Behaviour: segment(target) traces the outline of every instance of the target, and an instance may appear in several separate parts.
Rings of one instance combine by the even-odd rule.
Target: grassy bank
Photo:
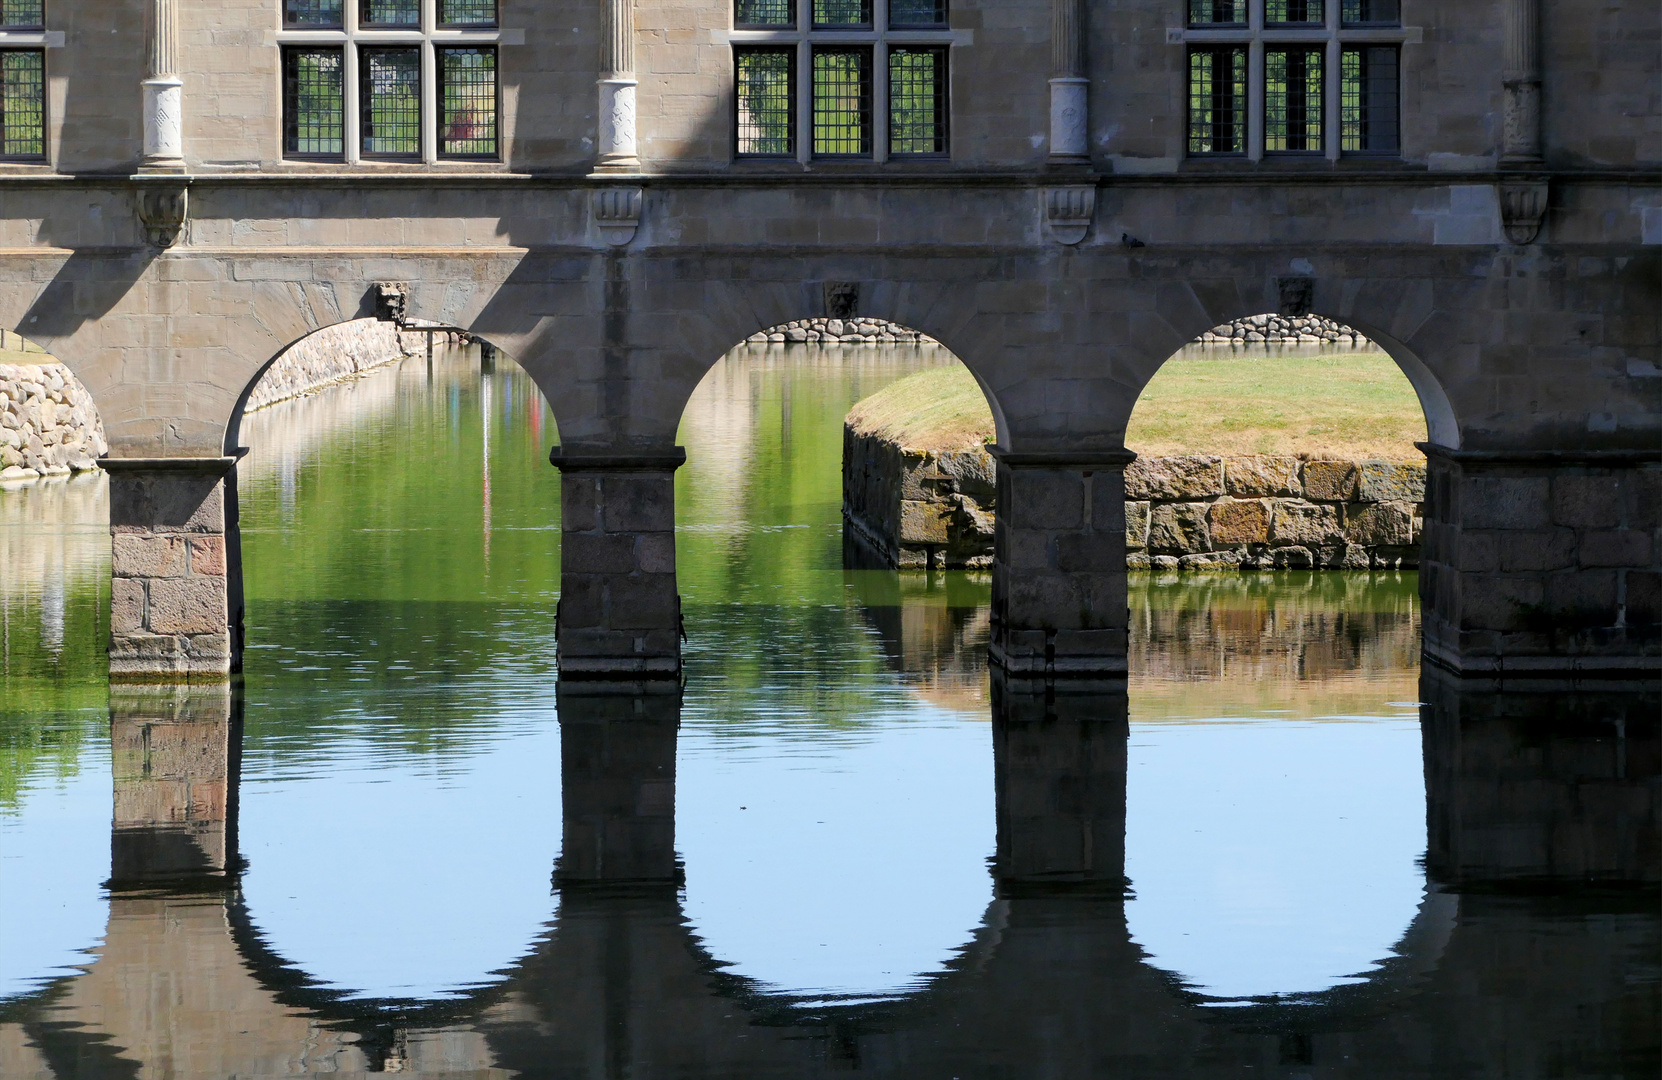
[[[1175,359],[1164,365],[1142,394],[1129,424],[1126,445],[1143,455],[1212,454],[1268,454],[1412,460],[1421,456],[1412,443],[1426,438],[1425,422],[1415,394],[1395,362],[1383,354],[1349,353],[1314,357]],[[978,386],[965,368],[955,365],[913,375],[858,403],[848,416],[858,429],[916,446],[946,449],[978,444],[993,438],[992,417]]]

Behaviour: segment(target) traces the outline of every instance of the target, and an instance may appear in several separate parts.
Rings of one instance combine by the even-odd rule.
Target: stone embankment
[[[813,343],[832,344],[939,344],[934,338],[891,322],[862,318],[847,319],[811,318],[792,321],[752,335],[746,340],[753,344]]]
[[[23,360],[38,355],[41,362],[0,363],[0,483],[14,484],[96,468],[97,459],[108,451],[104,431],[89,393],[68,369],[32,344],[21,351],[8,351],[1,356]]]
[[[1204,344],[1328,344],[1343,347],[1374,347],[1370,339],[1354,329],[1318,315],[1286,316],[1275,314],[1260,314],[1219,325],[1200,335],[1198,341]]]
[[[368,318],[337,324],[318,331],[291,346],[266,371],[252,391],[246,409],[252,411],[313,392],[425,350],[428,331],[400,328],[397,323]],[[457,335],[441,331],[435,334],[435,344],[454,344]]]
[[[867,431],[851,423],[845,424],[843,466],[843,508],[846,532],[884,565],[905,568],[984,568],[992,565],[996,473],[995,462],[982,446],[936,451],[907,446],[879,432]]]

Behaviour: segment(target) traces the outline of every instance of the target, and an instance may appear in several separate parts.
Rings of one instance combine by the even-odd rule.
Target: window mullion
[[[1248,97],[1246,145],[1247,158],[1254,163],[1263,159],[1265,140],[1265,47],[1261,37],[1255,36],[1248,48],[1248,70],[1247,89]]]
[[[437,61],[435,48],[432,41],[422,41],[420,49],[421,69],[420,100],[421,104],[420,133],[420,151],[423,162],[431,164],[438,160]]]
[[[1329,161],[1337,161],[1341,153],[1341,121],[1342,103],[1341,96],[1342,60],[1340,43],[1336,35],[1326,44],[1323,78],[1323,135],[1325,155]]]
[[[359,57],[356,33],[359,22],[359,0],[344,0],[342,16],[346,39],[343,49],[342,71],[343,87],[342,99],[344,111],[343,122],[343,156],[346,164],[358,164],[361,160],[361,130]]]
[[[799,163],[806,165],[811,161],[813,150],[813,79],[812,50],[809,37],[812,26],[813,0],[797,0],[797,30],[802,35],[797,45],[796,83],[793,89],[797,104],[796,156]]]
[[[871,121],[872,125],[871,140],[873,160],[879,163],[887,161],[889,156],[890,117],[889,88],[889,64],[887,44],[880,38],[873,48]],[[879,11],[887,7],[883,0],[877,0]]]

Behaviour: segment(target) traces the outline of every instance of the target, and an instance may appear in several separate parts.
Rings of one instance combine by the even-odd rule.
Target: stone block
[[[227,567],[225,537],[217,535],[191,536],[188,541],[190,556],[190,572],[197,575],[216,576],[225,576]]]
[[[189,571],[188,549],[184,537],[139,533],[119,533],[112,537],[113,560],[112,571],[117,578],[156,578],[185,576]]]
[[[1547,530],[1507,531],[1495,534],[1499,569],[1504,572],[1561,570],[1574,566],[1576,559],[1576,537],[1573,530],[1560,528]],[[1461,567],[1467,571],[1475,568]]]
[[[589,531],[599,527],[597,505],[599,482],[593,475],[581,474],[561,477],[561,527],[567,533]]]
[[[1076,472],[1031,469],[1011,470],[1007,482],[1011,497],[1010,513],[1014,524],[1024,528],[1055,529],[1074,529],[1082,526],[1084,511],[1084,479]]]
[[[1579,556],[1582,567],[1619,567],[1642,568],[1650,565],[1652,544],[1650,534],[1636,530],[1597,530],[1582,533]]]
[[[1544,622],[1543,602],[1545,597],[1545,582],[1541,576],[1532,574],[1514,575],[1462,573],[1458,575],[1459,598],[1462,629],[1468,631],[1492,631],[1505,632],[1532,629]]]
[[[1315,556],[1308,548],[1301,546],[1287,546],[1271,549],[1266,554],[1269,567],[1276,569],[1312,569],[1316,564]]]
[[[1551,482],[1552,520],[1559,525],[1575,528],[1613,528],[1621,523],[1621,484],[1615,476],[1561,475],[1553,477]]]
[[[1148,551],[1159,554],[1178,555],[1210,551],[1211,545],[1207,521],[1208,503],[1164,503],[1152,507],[1147,542]]]
[[[1354,463],[1347,461],[1310,461],[1303,464],[1302,475],[1304,495],[1308,499],[1322,501],[1348,501],[1355,495],[1357,482],[1357,471]]]
[[[112,635],[118,637],[142,631],[144,627],[145,603],[144,582],[132,578],[116,577],[111,584],[110,628]]]
[[[226,584],[225,579],[212,577],[190,577],[174,579],[157,579],[149,582],[148,627],[154,634],[203,634],[223,631],[228,623]]]
[[[1407,502],[1395,501],[1353,503],[1346,506],[1344,514],[1344,533],[1349,543],[1370,546],[1406,546],[1418,540],[1414,526],[1414,504]]]
[[[1180,570],[1187,572],[1225,572],[1237,570],[1242,562],[1242,555],[1236,551],[1215,551],[1181,556],[1178,561]]]
[[[1480,572],[1498,570],[1500,563],[1499,547],[1503,534],[1491,531],[1471,530],[1461,530],[1459,534],[1458,547],[1454,555],[1455,566],[1461,570]]]
[[[674,574],[651,574],[611,578],[607,584],[608,605],[607,609],[608,625],[615,629],[632,629],[673,628],[677,625],[678,603]]]
[[[1055,537],[1056,569],[1065,573],[1082,572],[1107,572],[1124,566],[1125,551],[1119,536],[1110,531],[1077,531],[1059,534]]]
[[[636,570],[636,536],[629,533],[571,533],[563,535],[561,555],[563,574],[626,574]]]
[[[1271,515],[1269,505],[1260,499],[1237,500],[1225,499],[1211,505],[1209,512],[1210,539],[1214,547],[1241,544],[1264,543],[1268,541]]]
[[[1286,545],[1342,545],[1346,540],[1339,518],[1338,507],[1293,499],[1278,499],[1273,501],[1270,534],[1271,542]]]
[[[563,570],[561,577],[561,589],[558,605],[559,634],[563,642],[568,632],[577,629],[603,626],[605,622],[605,584],[608,579],[605,575],[581,573],[571,570]]]
[[[1226,494],[1246,498],[1301,495],[1303,490],[1300,478],[1300,461],[1297,457],[1260,455],[1226,458],[1223,463]]]
[[[1155,499],[1182,500],[1214,497],[1224,494],[1224,471],[1222,458],[1211,456],[1140,457],[1125,468],[1125,490],[1128,499],[1142,500]]]
[[[672,531],[674,526],[672,473],[654,471],[637,473],[616,473],[603,476],[600,492],[604,530],[611,533],[645,531]]]
[[[1358,468],[1356,498],[1363,502],[1385,502],[1398,501],[1416,503],[1423,501],[1425,494],[1426,468],[1421,464],[1372,460],[1362,462]]]
[[[113,531],[224,533],[223,483],[217,478],[184,472],[123,472],[112,474],[109,487],[110,517]]]
[[[1544,608],[1547,615],[1555,621],[1555,630],[1583,627],[1610,627],[1616,624],[1618,584],[1616,571],[1611,570],[1584,570],[1576,573],[1552,575],[1546,579]]]
[[[1462,494],[1463,528],[1542,529],[1550,524],[1549,479],[1543,476],[1515,477],[1480,476],[1466,479]]]
[[[676,551],[674,534],[670,532],[639,533],[635,538],[635,552],[636,564],[643,573],[673,573],[675,569]]]
[[[1125,532],[1127,549],[1138,550],[1146,547],[1149,527],[1150,504],[1145,501],[1128,502],[1124,503],[1126,527]]]
[[[953,507],[949,504],[918,500],[905,500],[901,504],[900,532],[899,539],[902,544],[945,544],[948,540],[948,528]]]
[[[1652,627],[1662,624],[1662,573],[1651,571],[1630,571],[1625,576],[1625,621],[1628,627]]]

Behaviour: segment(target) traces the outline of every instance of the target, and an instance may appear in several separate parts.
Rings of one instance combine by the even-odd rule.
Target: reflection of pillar
[[[142,82],[144,101],[144,135],[143,164],[146,169],[183,169],[182,81],[178,74],[176,0],[151,0],[146,78]]]
[[[1063,162],[1082,161],[1088,156],[1088,79],[1084,76],[1083,0],[1052,0],[1053,76],[1050,80],[1050,160]]]
[[[200,685],[114,686],[110,693],[114,809],[112,832],[112,886],[117,887],[195,879],[219,879],[236,871],[235,814],[241,735],[240,697],[227,682]]]
[[[1655,689],[1493,690],[1427,667],[1421,681],[1422,717],[1428,808],[1428,871],[1435,881],[1456,887],[1511,881],[1662,881],[1662,718],[1662,694]]]
[[[606,14],[605,35],[603,39],[599,81],[599,152],[596,168],[603,171],[635,171],[639,169],[636,133],[636,86],[634,55],[634,0],[604,0]]]
[[[640,684],[561,682],[558,700],[561,740],[562,797],[564,837],[557,876],[562,884],[589,882],[672,881],[677,877],[674,837],[676,743],[681,703],[679,685],[670,682],[661,693],[642,693]]]
[[[550,460],[562,470],[562,519],[561,584],[557,629],[560,678],[673,678],[680,673],[680,612],[675,567],[673,471],[686,459],[683,451],[617,454],[556,446]]]
[[[992,677],[997,834],[996,871],[1002,886],[1091,885],[1117,892],[1124,889],[1124,848],[1128,721],[1127,687],[1123,679],[1047,685],[1011,678],[995,670]]]
[[[1541,76],[1539,58],[1539,0],[1506,0],[1505,17],[1503,82],[1505,91],[1503,160],[1523,162],[1536,161],[1542,157],[1540,108]]]

